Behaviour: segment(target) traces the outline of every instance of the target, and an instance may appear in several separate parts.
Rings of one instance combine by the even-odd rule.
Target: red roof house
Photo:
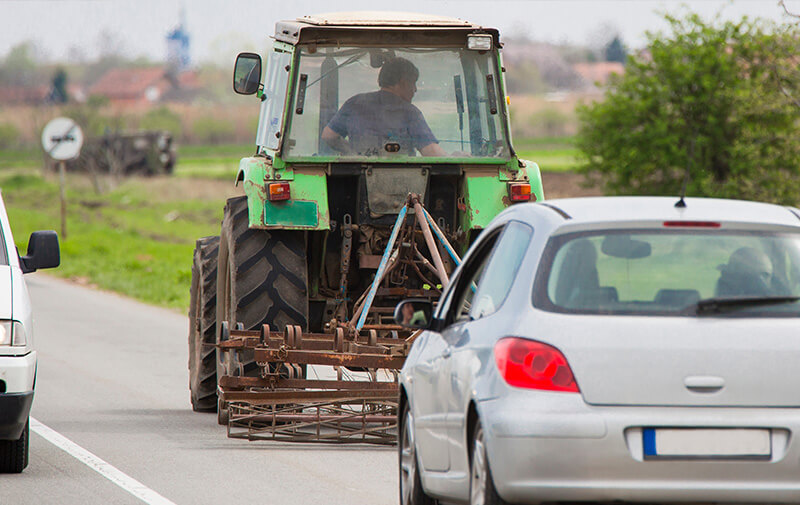
[[[164,69],[160,67],[152,67],[148,68],[119,68],[111,69],[89,88],[88,95],[101,95],[107,97],[112,104],[119,105],[130,105],[151,104],[159,101],[163,95],[171,86]]]

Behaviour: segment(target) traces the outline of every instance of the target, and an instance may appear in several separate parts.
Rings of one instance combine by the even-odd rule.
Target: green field
[[[575,147],[571,138],[557,138],[523,139],[514,141],[514,147],[519,157],[528,160],[536,162],[539,166],[542,172],[561,172],[574,171],[580,163],[578,159],[579,153]]]

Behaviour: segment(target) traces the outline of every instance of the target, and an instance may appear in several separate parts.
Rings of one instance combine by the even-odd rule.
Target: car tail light
[[[532,197],[531,187],[529,183],[510,183],[508,186],[509,197],[512,202],[527,201],[531,201]],[[533,198],[535,201],[535,196]]]
[[[278,183],[273,183],[269,184],[269,201],[278,201],[287,200],[291,198],[290,190],[290,186],[288,182],[282,182]]]
[[[24,326],[19,321],[13,321],[13,331],[12,346],[25,346],[27,343],[27,337]]]
[[[542,390],[568,392],[578,392],[580,391],[565,357],[558,349],[543,343],[531,340],[513,337],[508,337],[498,341],[494,347],[495,360],[500,373],[509,385],[517,387]]]
[[[683,227],[706,228],[720,228],[721,223],[717,222],[703,221],[665,221],[662,226],[669,227]]]

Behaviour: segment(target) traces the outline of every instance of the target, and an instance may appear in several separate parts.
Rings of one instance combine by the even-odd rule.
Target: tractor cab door
[[[279,148],[283,126],[285,106],[291,65],[294,52],[294,46],[276,41],[272,52],[268,55],[264,80],[264,87],[256,141],[259,150],[266,149],[275,151]]]

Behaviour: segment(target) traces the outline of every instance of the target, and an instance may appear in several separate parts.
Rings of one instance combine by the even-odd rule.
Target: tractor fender
[[[536,196],[536,201],[540,201],[545,199],[540,169],[537,163],[527,160],[520,159],[520,170],[527,176],[527,180],[531,186],[531,194]]]
[[[264,182],[272,168],[269,159],[262,157],[247,157],[240,160],[238,169],[234,184],[239,187],[239,182],[246,186],[249,183],[254,183],[263,187]]]
[[[327,180],[324,167],[308,167],[298,171],[291,166],[276,168],[268,158],[262,157],[241,158],[235,182],[237,186],[241,181],[247,201],[250,228],[300,230],[330,230],[330,220],[327,196]],[[291,182],[291,200],[270,203],[267,193],[268,185],[273,182]]]

